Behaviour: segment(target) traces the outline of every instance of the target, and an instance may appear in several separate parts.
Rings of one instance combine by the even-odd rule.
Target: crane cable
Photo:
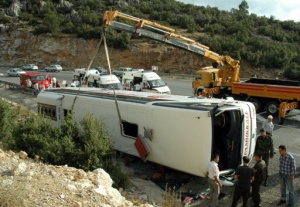
[[[96,47],[96,49],[95,53],[90,62],[85,73],[84,78],[85,80],[87,72],[90,68],[99,50],[103,40],[103,36],[102,36]],[[81,90],[81,84],[79,88],[78,86],[78,89],[74,99],[71,107],[71,111],[73,111],[76,100],[79,94],[80,88]]]
[[[112,75],[110,62],[108,50],[107,46],[106,37],[106,32],[104,31],[102,35],[103,41],[104,43],[104,47],[107,61],[110,75],[111,77],[111,81],[112,79]],[[117,111],[120,124],[122,123],[121,115],[119,107],[117,98],[114,86],[112,89],[113,89],[115,103]]]
[[[105,31],[104,31],[99,42],[98,43],[95,53],[88,66],[87,71],[88,71],[94,60],[100,48],[102,42],[103,40],[104,44],[105,52],[108,64],[110,75],[110,76],[112,75],[110,62],[109,58],[108,47],[107,49],[106,35]],[[118,115],[118,118],[121,125],[122,122],[121,115],[118,103],[117,98],[114,87],[113,86],[114,98],[116,107]],[[71,106],[71,111],[73,111],[75,103],[79,93],[81,86],[80,88],[79,86],[78,91],[73,101],[72,108]],[[111,78],[112,80],[112,77]]]

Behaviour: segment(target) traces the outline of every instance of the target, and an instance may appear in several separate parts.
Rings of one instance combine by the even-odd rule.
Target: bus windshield
[[[100,88],[110,89],[123,90],[123,88],[121,84],[122,83],[115,83],[111,84],[100,84]]]
[[[33,79],[31,80],[37,80],[37,81],[41,80],[45,80],[44,76],[42,75],[38,75],[40,76],[34,76],[30,77]]]
[[[158,79],[154,80],[149,80],[148,82],[151,88],[153,88],[162,87],[166,85],[162,79]]]

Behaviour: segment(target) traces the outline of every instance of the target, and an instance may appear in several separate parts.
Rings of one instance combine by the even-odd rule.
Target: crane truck
[[[257,112],[264,110],[273,115],[280,115],[282,122],[288,111],[300,108],[300,91],[299,82],[281,80],[261,79],[252,78],[245,82],[240,82],[240,61],[234,59],[227,55],[220,55],[212,51],[208,47],[189,38],[176,34],[174,29],[162,25],[148,20],[142,19],[125,14],[118,11],[106,11],[103,18],[103,27],[106,28],[110,27],[118,31],[123,31],[145,37],[177,47],[201,56],[205,59],[212,61],[212,67],[206,67],[202,68],[195,73],[194,79],[192,86],[195,94],[200,94],[205,96],[210,95],[221,98],[228,96],[232,96],[236,99],[252,102],[255,106]],[[121,18],[127,20],[126,23],[119,22],[116,18]],[[130,24],[127,22],[132,22],[135,24]]]

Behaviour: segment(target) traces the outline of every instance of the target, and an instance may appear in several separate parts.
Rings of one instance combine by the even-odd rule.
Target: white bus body
[[[146,71],[136,70],[137,71],[124,72],[123,76],[122,77],[122,86],[128,90],[132,90],[132,88],[137,82],[138,84],[142,83],[142,91],[146,92],[150,92],[165,93],[170,94],[171,92],[169,88],[160,77],[154,72],[150,71]]]
[[[252,158],[256,139],[256,115],[254,105],[249,102],[219,99],[199,98],[184,96],[127,91],[116,91],[122,122],[119,120],[114,98],[113,91],[89,88],[83,88],[79,91],[72,88],[61,88],[42,91],[37,97],[38,109],[41,113],[49,113],[51,118],[59,125],[63,122],[65,112],[71,110],[73,105],[74,119],[79,123],[83,117],[89,113],[104,121],[111,135],[111,140],[115,149],[134,156],[141,157],[140,149],[135,146],[136,142],[141,140],[147,151],[147,156],[143,157],[148,160],[168,167],[194,175],[204,177],[213,152],[220,154],[219,168],[223,172],[234,170],[242,163],[242,156],[246,155]]]
[[[119,79],[114,75],[104,74],[90,74],[88,77],[88,87],[93,87],[110,89],[123,90],[122,84],[121,84]]]

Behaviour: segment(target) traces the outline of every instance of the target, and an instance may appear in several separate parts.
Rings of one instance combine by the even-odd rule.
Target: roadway
[[[169,78],[163,78],[171,90],[172,94],[181,95],[191,95],[193,94],[190,80],[181,80]],[[73,71],[63,71],[61,72],[52,73],[50,74],[54,75],[59,82],[60,83],[64,80],[71,84],[73,76]],[[7,69],[8,68],[0,68],[0,76],[1,80],[8,81],[14,83],[20,83],[20,81],[18,77],[8,77],[6,73]],[[41,74],[45,75],[49,74],[43,70],[38,70]]]

